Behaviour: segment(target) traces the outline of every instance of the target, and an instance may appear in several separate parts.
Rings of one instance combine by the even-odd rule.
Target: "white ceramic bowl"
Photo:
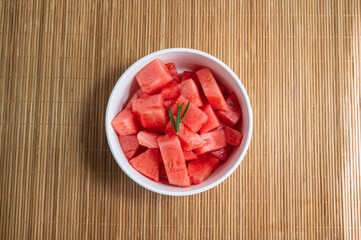
[[[184,48],[173,48],[155,52],[144,57],[136,62],[126,70],[117,82],[110,96],[107,106],[105,124],[108,143],[114,157],[118,164],[127,175],[137,183],[147,189],[161,194],[177,196],[182,196],[196,194],[207,190],[214,187],[226,179],[239,165],[243,159],[249,146],[252,134],[253,121],[251,105],[246,91],[240,80],[230,68],[218,59],[206,53],[197,50]],[[220,165],[216,171],[202,183],[198,185],[193,185],[188,188],[182,188],[169,185],[162,183],[157,183],[149,179],[138,172],[129,164],[121,148],[116,134],[111,125],[112,119],[123,109],[129,98],[136,90],[139,86],[134,78],[135,74],[155,58],[160,58],[164,63],[174,62],[179,73],[181,73],[186,70],[191,71],[197,70],[201,67],[207,67],[211,69],[216,79],[227,87],[229,90],[234,91],[238,98],[242,109],[243,119],[243,128],[242,126],[243,138],[239,147],[234,149],[230,157],[225,163]]]

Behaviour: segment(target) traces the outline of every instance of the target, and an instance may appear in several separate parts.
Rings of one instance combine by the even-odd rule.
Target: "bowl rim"
[[[126,175],[139,185],[153,192],[165,195],[174,196],[185,196],[197,194],[208,190],[216,186],[222,182],[226,179],[233,173],[243,160],[245,155],[248,150],[252,136],[253,128],[253,114],[251,105],[248,94],[242,83],[238,77],[227,65],[217,58],[209,54],[202,51],[189,48],[168,48],[151,53],[143,57],[132,64],[120,77],[117,81],[113,88],[108,100],[107,107],[105,115],[105,122],[106,134],[108,145],[111,151],[114,158],[118,165]],[[117,159],[117,155],[114,150],[112,146],[109,131],[110,126],[109,111],[111,101],[115,92],[122,80],[127,74],[130,71],[137,65],[142,62],[161,54],[168,53],[170,52],[183,52],[197,54],[206,57],[217,63],[230,73],[230,74],[236,81],[241,90],[244,97],[246,101],[247,108],[249,115],[249,133],[243,150],[236,163],[232,166],[230,170],[216,181],[210,184],[199,189],[187,191],[179,192],[171,192],[164,190],[158,189],[147,185],[133,176],[123,165],[120,160]]]

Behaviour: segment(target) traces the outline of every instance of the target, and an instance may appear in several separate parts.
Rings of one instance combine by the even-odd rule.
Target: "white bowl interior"
[[[224,64],[219,60],[205,53],[190,49],[166,49],[149,55],[141,59],[130,67],[121,77],[118,81],[113,90],[109,100],[106,115],[106,127],[108,142],[114,157],[118,164],[127,175],[139,184],[148,189],[162,194],[173,195],[188,195],[198,193],[206,190],[215,186],[221,182],[231,174],[241,162],[247,150],[252,134],[252,113],[250,103],[246,91],[237,76]],[[229,159],[223,164],[208,178],[202,183],[198,185],[193,185],[189,188],[182,188],[169,185],[162,183],[157,183],[149,179],[133,169],[124,155],[117,138],[117,136],[111,125],[112,120],[123,108],[129,99],[139,86],[134,78],[135,74],[155,58],[160,58],[164,63],[174,62],[179,73],[181,73],[186,70],[193,71],[203,67],[209,67],[212,71],[216,79],[223,84],[230,90],[235,92],[241,105],[243,117],[243,123],[242,127],[243,137],[240,147],[235,148]]]

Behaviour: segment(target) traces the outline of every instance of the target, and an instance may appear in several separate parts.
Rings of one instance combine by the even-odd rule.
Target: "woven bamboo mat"
[[[91,239],[307,239],[361,239],[361,130],[360,58],[361,54],[361,4],[358,0],[322,1],[224,1],[218,0],[207,2],[181,1],[76,1],[54,0],[47,1],[1,0],[0,5],[0,204],[0,239],[68,239],[72,238]],[[114,85],[123,72],[135,61],[151,52],[170,47],[187,47],[202,50],[219,58],[232,68],[240,78],[249,93],[254,113],[254,132],[249,151],[241,165],[224,183],[202,194],[186,197],[171,197],[159,195],[143,189],[128,178],[117,165],[109,151],[105,134],[104,121],[107,100]]]

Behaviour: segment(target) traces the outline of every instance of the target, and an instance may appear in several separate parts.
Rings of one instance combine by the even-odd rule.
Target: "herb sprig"
[[[190,105],[190,101],[188,101],[188,103],[184,112],[182,116],[183,117],[180,117],[184,103],[183,103],[179,106],[178,102],[177,105],[177,118],[175,122],[171,109],[171,107],[169,107],[169,115],[173,128],[177,135],[178,135],[179,129],[180,124],[184,118],[188,110]]]

